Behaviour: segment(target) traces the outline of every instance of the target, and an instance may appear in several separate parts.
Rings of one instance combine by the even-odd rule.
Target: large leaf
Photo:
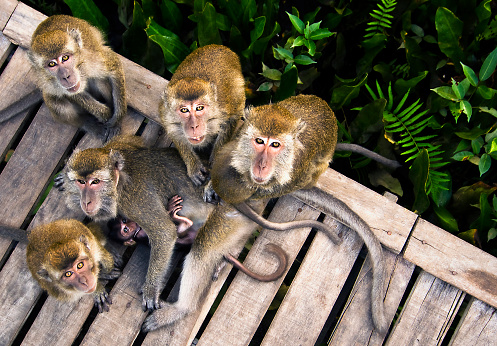
[[[109,30],[109,23],[106,17],[102,13],[92,0],[63,0],[70,8],[73,16],[83,19],[87,21],[92,25],[97,27],[105,33]]]
[[[409,178],[414,186],[414,192],[415,200],[413,206],[413,211],[418,214],[423,213],[429,207],[430,203],[426,191],[428,179],[429,161],[428,151],[426,149],[422,149],[416,158],[413,163],[409,171]]]
[[[479,73],[480,80],[483,81],[487,80],[494,72],[497,65],[497,48],[495,48],[487,57],[482,65],[482,66]]]
[[[354,139],[360,143],[362,143],[366,141],[372,133],[379,131],[383,126],[382,120],[385,107],[387,101],[383,98],[379,98],[381,99],[374,100],[362,108],[357,116],[350,125],[351,134]]]
[[[274,98],[275,101],[280,101],[285,99],[295,94],[295,90],[297,85],[298,79],[298,71],[296,67],[292,66],[289,70],[282,74],[281,79],[280,86],[276,92]]]
[[[459,41],[462,35],[463,27],[463,22],[456,17],[455,14],[445,7],[439,7],[436,13],[435,19],[436,29],[438,33],[438,43],[440,50],[450,58],[451,58],[456,66],[463,58],[463,53],[459,43]]]
[[[434,205],[433,207],[436,214],[439,220],[440,224],[441,227],[447,231],[448,231],[455,234],[459,233],[459,230],[457,221],[453,215],[445,208]]]
[[[206,3],[205,7],[204,7],[202,12],[199,13],[198,20],[198,37],[199,45],[203,46],[211,44],[222,44],[221,38],[217,24],[217,13],[214,7],[211,3]]]
[[[294,28],[301,34],[305,33],[304,32],[305,25],[303,21],[296,16],[293,15],[287,12],[286,12]]]
[[[163,0],[160,4],[160,8],[163,20],[163,24],[164,24],[166,28],[174,32],[180,32],[183,17],[176,3],[170,0]]]

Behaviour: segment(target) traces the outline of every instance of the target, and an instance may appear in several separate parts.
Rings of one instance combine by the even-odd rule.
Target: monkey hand
[[[151,311],[156,310],[162,308],[162,302],[159,298],[160,292],[152,285],[146,283],[142,286],[141,293],[143,295],[142,302],[142,307],[143,311]]]
[[[192,169],[188,169],[188,175],[189,177],[196,186],[199,186],[203,184],[208,178],[209,173],[207,169],[207,168],[200,163],[194,165]]]
[[[111,139],[116,136],[120,133],[120,129],[118,126],[110,125],[106,123],[104,123],[104,132],[102,137],[103,137],[104,142],[108,142]]]
[[[99,276],[99,278],[100,278],[107,280],[113,280],[119,278],[119,277],[122,273],[120,269],[116,267],[114,267],[110,272],[104,273],[106,272],[101,272]]]
[[[214,190],[212,186],[212,182],[210,181],[209,181],[204,188],[204,193],[203,198],[205,202],[214,204],[218,204],[220,200],[220,198],[216,192]]]
[[[183,309],[179,308],[176,303],[171,304],[167,303],[163,309],[155,311],[146,318],[142,326],[142,331],[147,332],[155,330],[161,327],[168,326],[173,324],[187,315],[188,311]]]
[[[102,289],[95,293],[93,299],[94,297],[94,304],[98,309],[99,313],[101,313],[104,311],[108,312],[109,311],[109,307],[112,303],[112,299],[111,298],[106,291],[102,287]]]
[[[64,176],[63,172],[59,172],[54,178],[54,187],[56,187],[59,191],[63,191],[65,190],[64,185]]]

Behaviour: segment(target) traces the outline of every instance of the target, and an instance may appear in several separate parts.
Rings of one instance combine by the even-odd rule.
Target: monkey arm
[[[105,123],[111,126],[115,126],[120,123],[120,122],[127,112],[127,105],[125,91],[125,79],[122,67],[115,70],[112,77],[109,77],[109,82],[111,86],[112,90],[112,99],[114,110],[112,117]]]
[[[363,240],[369,252],[373,270],[372,295],[371,294],[373,322],[379,332],[387,331],[388,325],[384,310],[384,288],[385,270],[383,253],[381,245],[379,241],[365,221],[354,212],[343,202],[331,195],[315,187],[295,191],[290,194],[307,204],[329,215],[358,233]]]
[[[365,156],[382,164],[386,166],[394,169],[398,168],[402,166],[398,161],[386,158],[375,152],[369,150],[363,147],[356,144],[346,143],[337,143],[335,150],[338,151],[348,151],[360,154]]]
[[[271,243],[269,243],[265,246],[268,252],[274,254],[278,259],[279,265],[275,272],[271,274],[265,275],[258,274],[252,271],[246,267],[236,258],[230,254],[224,256],[225,260],[250,277],[262,282],[266,282],[275,281],[283,275],[286,270],[287,266],[287,258],[286,254],[281,247]]]
[[[27,243],[28,241],[28,236],[30,232],[31,231],[26,231],[21,229],[2,225],[0,225],[0,236],[14,239],[15,240],[23,243]]]
[[[293,229],[298,228],[310,227],[318,229],[324,232],[334,243],[338,245],[342,243],[342,239],[331,228],[325,224],[314,220],[307,220],[293,221],[281,223],[271,222],[264,218],[253,210],[250,206],[244,202],[242,203],[236,204],[233,206],[247,217],[261,226],[270,229],[278,231],[285,231]]]
[[[41,101],[42,97],[41,93],[38,89],[34,89],[34,90],[27,94],[21,97],[21,98],[0,111],[0,124],[8,120],[26,110],[35,104]]]
[[[100,121],[102,123],[107,122],[112,116],[112,112],[110,108],[106,105],[102,103],[95,99],[92,95],[85,91],[80,93],[79,93],[70,97],[77,104]]]

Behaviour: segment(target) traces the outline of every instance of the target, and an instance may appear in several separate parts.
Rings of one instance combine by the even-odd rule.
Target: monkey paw
[[[109,311],[109,307],[112,303],[112,299],[111,298],[105,290],[101,292],[95,293],[93,299],[94,297],[94,304],[98,309],[99,313],[101,313],[104,311],[108,312]]]
[[[151,311],[156,310],[162,308],[162,302],[159,298],[159,292],[153,287],[151,287],[146,284],[144,284],[141,290],[141,292],[143,296],[142,303],[142,307],[143,311]]]
[[[173,304],[167,304],[163,309],[155,311],[146,318],[142,326],[142,331],[147,332],[152,331],[162,327],[169,326],[173,324],[184,317],[187,313],[187,311],[179,309]]]
[[[189,172],[188,175],[189,177],[196,186],[200,186],[201,185],[207,180],[208,176],[208,170],[201,164],[197,165],[192,170],[192,172]]]
[[[220,198],[214,190],[212,186],[212,184],[210,180],[206,185],[204,189],[204,194],[203,198],[205,202],[215,204],[219,203]]]
[[[102,273],[98,276],[101,278],[107,280],[111,280],[119,278],[122,273],[120,269],[116,267],[114,267],[110,272],[106,273]]]
[[[63,191],[65,190],[64,185],[64,176],[62,172],[59,172],[54,178],[54,187],[56,187],[59,191]]]

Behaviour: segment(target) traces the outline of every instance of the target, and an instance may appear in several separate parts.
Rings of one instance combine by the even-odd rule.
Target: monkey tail
[[[30,232],[17,228],[1,225],[0,226],[0,236],[18,241],[22,243],[27,243],[28,241],[28,236]]]
[[[377,153],[369,150],[361,146],[356,144],[346,143],[337,143],[335,150],[338,151],[348,151],[356,153],[363,155],[384,165],[391,168],[396,169],[402,166],[398,161],[389,159],[384,157]]]
[[[373,275],[371,300],[372,302],[372,317],[374,325],[378,332],[382,333],[386,331],[389,325],[385,316],[384,301],[384,290],[385,270],[383,253],[381,245],[379,241],[366,222],[353,211],[343,202],[329,194],[315,187],[295,191],[290,194],[307,204],[325,213],[357,232],[364,242],[368,250],[372,264]]]
[[[270,243],[266,245],[267,251],[275,255],[278,259],[279,265],[277,269],[272,274],[264,275],[258,274],[245,267],[239,260],[230,254],[224,256],[226,261],[230,263],[238,269],[250,277],[262,282],[269,282],[274,281],[281,277],[285,273],[287,266],[288,261],[286,254],[281,247],[275,244]]]
[[[285,231],[293,229],[300,228],[310,227],[318,229],[327,234],[330,239],[337,245],[341,244],[342,240],[330,227],[323,223],[313,220],[304,220],[284,222],[281,223],[277,222],[272,222],[266,219],[254,211],[249,205],[244,202],[234,205],[235,208],[247,217],[261,226],[265,228],[277,231]]]

